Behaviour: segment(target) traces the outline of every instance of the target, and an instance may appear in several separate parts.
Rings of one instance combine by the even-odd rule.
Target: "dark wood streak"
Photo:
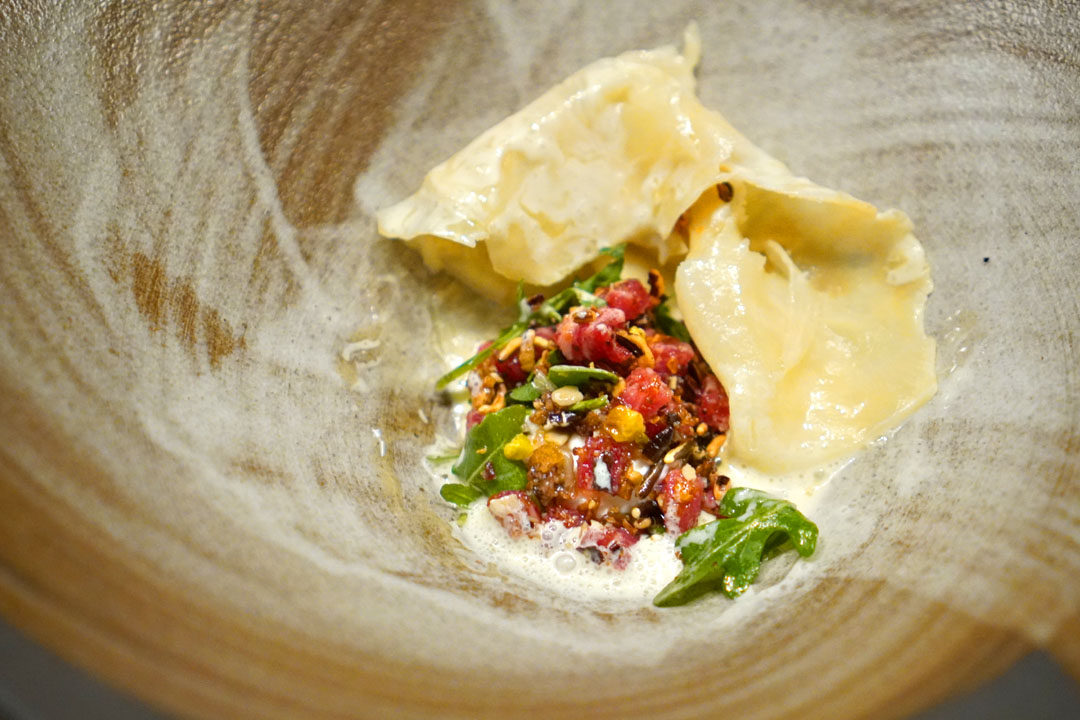
[[[310,13],[299,5],[259,6],[253,23],[250,92],[262,146],[275,177],[284,209],[292,223],[303,226],[345,220],[352,206],[352,181],[363,170],[393,117],[393,103],[414,84],[421,66],[444,27],[460,9],[457,3],[420,3],[411,1],[373,6],[361,3],[343,3],[324,13]],[[304,242],[300,249],[310,259],[313,248]]]
[[[175,335],[194,357],[201,336],[211,368],[219,368],[223,358],[246,346],[243,335],[234,334],[230,324],[217,309],[200,302],[190,281],[170,279],[163,262],[136,251],[130,258],[132,290],[136,305],[153,332],[163,329],[170,316],[176,325]]]

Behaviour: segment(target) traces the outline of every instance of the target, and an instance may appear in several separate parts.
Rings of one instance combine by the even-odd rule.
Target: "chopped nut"
[[[706,423],[702,422],[696,426],[695,431],[696,435],[701,436],[705,435],[708,431],[708,427]]]
[[[690,465],[684,465],[681,470],[683,477],[688,480],[693,480],[697,478],[697,473],[694,467]]]
[[[557,405],[564,408],[575,404],[582,401],[585,397],[577,387],[569,386],[563,386],[551,392],[551,400]]]
[[[678,380],[675,375],[671,375],[668,380],[668,384],[670,389],[675,390],[678,385]]]
[[[500,362],[507,360],[509,358],[519,349],[522,344],[522,337],[518,336],[510,340],[499,352],[497,357]]]
[[[544,437],[546,442],[551,443],[557,446],[560,446],[566,443],[569,439],[569,435],[566,433],[555,431],[545,430]]]
[[[712,492],[715,501],[719,504],[727,490],[727,483],[718,482],[713,485]]]
[[[719,434],[710,441],[706,449],[707,456],[715,458],[716,457],[726,440],[726,435],[722,434]]]
[[[635,519],[639,519],[641,516],[641,511],[639,507],[634,507],[631,511],[631,516],[635,518]]]
[[[536,357],[535,352],[535,331],[531,329],[527,330],[522,339],[518,355],[519,364],[523,371],[530,372],[534,369]]]
[[[505,407],[505,401],[506,389],[505,385],[499,385],[498,391],[496,397],[490,403],[482,405],[476,408],[477,411],[481,413],[486,414],[500,410]]]

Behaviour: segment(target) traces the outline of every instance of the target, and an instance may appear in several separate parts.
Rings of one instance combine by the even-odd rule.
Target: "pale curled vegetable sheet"
[[[934,343],[923,331],[922,312],[931,286],[928,265],[908,219],[898,211],[879,212],[872,206],[794,175],[696,100],[693,75],[699,43],[691,28],[684,56],[669,47],[597,61],[575,74],[432,170],[416,194],[379,214],[380,233],[414,243],[432,268],[450,270],[482,292],[493,293],[492,270],[505,278],[503,289],[518,281],[549,286],[584,266],[604,246],[626,241],[655,252],[660,262],[680,257],[675,288],[680,309],[695,341],[730,395],[733,425],[726,456],[772,474],[803,470],[848,455],[896,426],[935,393]],[[722,201],[714,187],[727,182],[733,191],[731,202]]]

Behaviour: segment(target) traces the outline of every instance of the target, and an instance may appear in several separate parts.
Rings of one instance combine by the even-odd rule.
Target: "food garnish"
[[[520,318],[478,353],[439,381],[443,384],[465,373],[472,407],[464,448],[452,471],[458,481],[443,484],[440,495],[449,502],[465,507],[486,497],[488,509],[511,537],[535,536],[544,522],[558,522],[568,528],[584,528],[578,549],[597,562],[621,569],[630,562],[630,548],[645,534],[675,533],[686,568],[654,601],[661,606],[682,604],[714,586],[733,598],[750,584],[765,554],[778,550],[787,537],[801,554],[811,553],[817,529],[788,502],[743,488],[731,489],[716,459],[730,425],[726,392],[685,333],[664,295],[659,273],[651,273],[649,289],[637,279],[620,280],[624,247],[606,250],[612,259],[601,271],[547,300],[537,296],[521,303]]]

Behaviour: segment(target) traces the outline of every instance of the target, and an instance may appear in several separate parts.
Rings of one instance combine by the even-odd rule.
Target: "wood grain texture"
[[[606,717],[900,718],[997,674],[1032,646],[1045,645],[1077,673],[1080,601],[1080,301],[1073,284],[1080,258],[1080,66],[1074,8],[1065,3],[634,3],[614,8],[592,3],[499,4],[334,3],[300,11],[295,3],[43,3],[26,0],[0,6],[0,602],[0,613],[66,657],[174,714],[191,718]],[[429,390],[442,365],[433,350],[447,303],[491,323],[494,311],[445,278],[430,276],[407,249],[375,237],[373,211],[410,193],[429,167],[581,65],[603,55],[671,42],[695,18],[704,36],[701,97],[801,174],[912,215],[933,264],[936,284],[926,321],[941,343],[942,391],[891,440],[864,453],[826,490],[819,555],[734,604],[719,598],[676,610],[578,603],[520,578],[504,577],[458,547],[421,465],[424,447],[449,426],[448,411]],[[374,343],[346,361],[340,350],[356,339]]]

